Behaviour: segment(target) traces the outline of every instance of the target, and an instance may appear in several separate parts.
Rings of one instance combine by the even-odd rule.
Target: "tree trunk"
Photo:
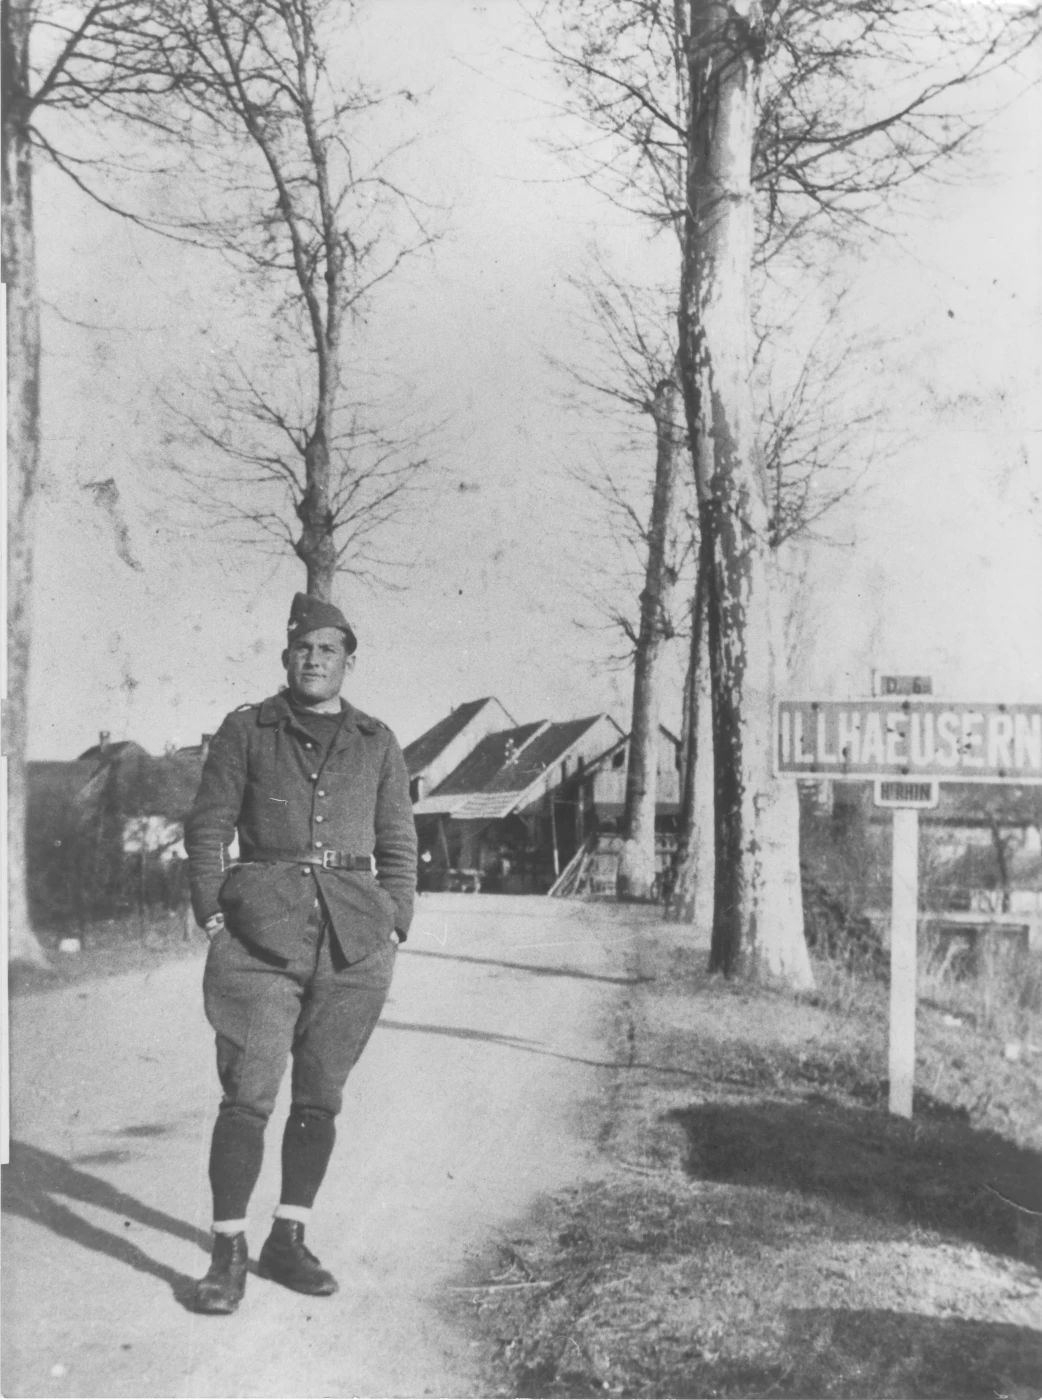
[[[619,898],[646,900],[654,898],[656,873],[655,826],[657,791],[659,663],[663,641],[670,635],[669,610],[676,576],[668,558],[668,540],[673,519],[678,458],[676,436],[676,382],[671,379],[661,381],[648,408],[654,420],[656,431],[656,472],[648,540],[648,554],[634,666],[634,681],[623,833],[616,887]]]
[[[33,537],[39,461],[40,401],[40,336],[33,225],[29,82],[29,38],[32,22],[31,0],[4,0],[0,17],[4,103],[2,126],[2,191],[3,197],[2,272],[7,304],[8,410],[7,437],[8,465],[8,685],[4,718],[4,746],[7,759],[9,959],[46,966],[45,956],[29,924],[25,832],[26,812],[27,692],[30,656]]]
[[[712,693],[715,788],[715,885],[711,967],[726,974],[773,975],[801,987],[813,983],[803,932],[798,862],[798,813],[795,786],[783,786],[773,775],[773,712],[783,654],[777,646],[767,519],[757,482],[759,453],[751,393],[752,339],[750,284],[754,236],[751,172],[762,17],[759,0],[691,0],[688,180],[679,325],[682,384],[701,504],[702,549],[708,552],[708,624]]]
[[[1001,894],[1001,913],[1009,913],[1011,904],[1011,889],[1006,846],[996,819],[992,814],[990,821],[990,828],[998,872],[999,887]]]
[[[337,562],[337,552],[334,537],[334,520],[330,497],[330,458],[325,423],[331,419],[331,405],[319,402],[316,425],[305,451],[305,490],[296,510],[303,528],[294,549],[307,569],[306,593],[326,601],[332,601]],[[329,388],[319,385],[320,399],[329,393]]]
[[[700,551],[698,576],[692,611],[692,636],[685,690],[680,830],[667,918],[677,922],[692,923],[701,930],[713,928],[714,850],[712,715],[708,633],[706,622],[708,582],[704,561],[709,557]]]

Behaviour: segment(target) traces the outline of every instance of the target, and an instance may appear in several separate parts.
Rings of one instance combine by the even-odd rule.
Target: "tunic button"
[[[323,845],[323,841],[316,841],[314,844],[317,849],[321,849]]]
[[[321,798],[325,798],[326,794],[325,790],[317,790],[317,796]]]
[[[322,815],[318,815],[314,818],[316,822],[321,823],[324,819]]]
[[[311,781],[317,781],[319,776],[317,773],[313,773],[309,776]]]

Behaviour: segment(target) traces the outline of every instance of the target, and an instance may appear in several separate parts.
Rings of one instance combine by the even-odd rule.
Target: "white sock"
[[[247,1220],[244,1218],[240,1220],[232,1220],[214,1221],[211,1228],[214,1234],[229,1235],[233,1235],[246,1231]]]
[[[274,1218],[291,1220],[299,1222],[306,1226],[310,1222],[311,1208],[290,1204],[279,1204],[274,1211]]]

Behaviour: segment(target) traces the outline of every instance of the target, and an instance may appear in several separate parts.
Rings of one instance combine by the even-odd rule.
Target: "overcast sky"
[[[652,279],[661,259],[640,230],[578,181],[546,149],[556,90],[510,0],[381,0],[370,41],[372,62],[427,97],[421,171],[448,210],[446,238],[383,297],[359,339],[359,356],[394,371],[387,391],[395,407],[441,425],[432,445],[439,475],[423,509],[387,542],[401,562],[394,592],[343,581],[338,595],[362,642],[348,698],[390,723],[405,744],[460,701],[494,693],[518,720],[579,717],[605,708],[626,724],[629,678],[608,662],[617,645],[586,598],[590,576],[612,560],[595,507],[568,470],[593,465],[617,442],[606,419],[569,414],[548,355],[582,365],[590,349],[569,286],[595,239],[632,277]],[[851,336],[882,348],[871,371],[885,407],[857,494],[828,523],[832,541],[809,552],[789,693],[838,697],[867,692],[872,667],[932,672],[937,691],[968,699],[1042,699],[1042,293],[1042,105],[1036,93],[1009,105],[988,134],[972,172],[927,192],[891,241],[863,250],[846,313]],[[240,287],[218,261],[160,241],[94,208],[54,172],[40,171],[37,192],[45,355],[45,477],[38,532],[29,756],[71,758],[105,729],[157,751],[215,729],[228,709],[275,691],[290,596],[304,584],[302,565],[226,549],[205,522],[171,509],[163,456],[172,450],[162,401],[204,393],[210,366],[252,332]],[[1024,82],[1024,73],[994,90],[1006,102]]]

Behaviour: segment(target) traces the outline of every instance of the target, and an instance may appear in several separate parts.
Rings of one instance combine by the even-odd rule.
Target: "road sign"
[[[1042,783],[1042,704],[980,704],[880,697],[872,700],[834,701],[780,701],[778,707],[776,741],[777,772],[784,774],[857,779],[891,778],[936,779],[958,782]]]
[[[876,671],[873,674],[873,694],[877,696],[900,695],[904,696],[923,695],[931,695],[933,691],[932,677],[927,675],[887,674]]]
[[[939,783],[934,780],[888,779],[876,779],[874,785],[874,806],[885,808],[906,808],[927,809],[937,807],[939,802]]]
[[[918,809],[905,807],[894,811],[892,830],[892,858],[889,1035],[888,1058],[889,1082],[889,1111],[896,1116],[912,1118],[915,1061],[918,895]]]
[[[921,699],[932,690],[931,678],[874,674],[875,700],[779,702],[775,736],[777,773],[875,781],[875,804],[893,808],[889,1057],[889,1112],[908,1118],[912,1117],[915,1055],[919,808],[937,806],[940,781],[1042,784],[1042,705],[965,704]]]

